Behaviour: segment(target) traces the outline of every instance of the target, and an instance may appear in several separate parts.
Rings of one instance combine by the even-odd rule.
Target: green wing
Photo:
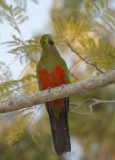
[[[40,81],[40,79],[38,73],[38,66],[37,64],[36,71],[37,80],[39,88],[40,92],[42,89],[42,85]]]
[[[62,59],[62,63],[65,73],[67,79],[67,83],[70,83],[70,79],[69,72],[68,68],[63,58]]]

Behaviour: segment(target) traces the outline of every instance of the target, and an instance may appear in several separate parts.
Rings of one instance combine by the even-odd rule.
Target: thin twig
[[[37,109],[35,114],[33,114],[33,115],[29,120],[27,124],[27,126],[29,126],[33,127],[32,122],[33,120],[34,122],[34,118],[35,119],[37,115],[39,110],[40,110],[43,105],[44,104],[40,104],[40,105]]]
[[[20,35],[22,42],[21,40],[22,44],[22,45],[26,45],[26,44],[23,37],[19,27],[16,20],[14,15],[12,11],[12,15],[15,22],[16,26],[17,27],[19,32],[18,32]],[[36,63],[36,61],[30,56],[29,52],[26,51],[27,56],[31,59],[29,60],[31,60]]]
[[[69,71],[69,73],[71,69],[82,60],[80,59],[77,61],[70,67]]]
[[[13,61],[12,61],[1,69],[0,72],[1,72],[8,67],[14,63],[19,59],[27,55],[22,55],[24,56],[21,56],[17,58],[13,59]]]
[[[69,75],[75,78],[75,79],[79,79],[74,73],[70,72],[69,71]]]
[[[96,62],[95,64],[90,62],[90,60],[87,60],[89,59],[85,57],[85,58],[78,54],[78,52],[76,52],[76,51],[68,41],[66,39],[66,42],[68,46],[71,50],[73,52],[81,59],[87,64],[92,66],[96,68],[95,69],[101,73],[105,73],[96,65]]]
[[[69,104],[75,107],[74,109],[69,112],[72,113],[88,116],[91,116],[93,111],[93,106],[101,103],[102,104],[106,103],[105,104],[115,103],[115,100],[101,100],[93,98],[89,99],[87,99],[82,102],[77,104],[75,103],[71,103]],[[78,109],[84,105],[85,104],[90,102],[92,102],[92,103],[88,105],[88,106],[90,110],[90,112],[86,114],[87,113],[76,112],[76,109]]]
[[[80,59],[77,61],[70,67],[69,72],[70,76],[75,77],[73,78],[77,79],[79,78],[75,76],[77,75],[73,75],[75,74],[71,72],[71,69],[82,60]]]

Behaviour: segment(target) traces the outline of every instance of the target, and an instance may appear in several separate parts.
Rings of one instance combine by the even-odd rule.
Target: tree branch
[[[109,85],[115,83],[115,70],[113,70],[106,73],[102,74],[98,76],[92,77],[88,79],[84,80],[74,83],[69,84],[64,86],[63,90],[62,87],[56,87],[51,89],[49,94],[48,90],[46,90],[42,91],[27,95],[23,96],[15,97],[11,97],[3,101],[0,101],[0,113],[3,113],[18,110],[24,108],[29,107],[43,103],[54,100],[58,99],[72,96],[86,93],[90,91],[92,91]]]
[[[89,99],[87,99],[82,102],[77,104],[73,103],[69,104],[76,107],[69,112],[72,113],[83,115],[88,116],[92,115],[93,110],[93,106],[101,103],[106,104],[115,103],[115,100],[101,100],[93,98]],[[83,104],[87,103],[91,102],[92,102],[92,103],[88,105],[90,111],[91,112],[87,113],[76,112],[76,110],[83,106]]]

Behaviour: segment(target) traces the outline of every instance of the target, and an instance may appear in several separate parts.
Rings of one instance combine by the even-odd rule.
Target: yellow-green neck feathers
[[[57,65],[61,65],[62,63],[62,59],[60,55],[55,46],[52,46],[46,50],[43,50],[39,63],[40,67],[42,67],[42,69],[45,69],[50,70],[55,69],[53,68]]]

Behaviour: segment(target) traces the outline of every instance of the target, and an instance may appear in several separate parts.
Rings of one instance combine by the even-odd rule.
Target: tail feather
[[[54,116],[51,106],[50,108],[47,102],[46,104],[47,110],[49,114],[51,126],[52,136],[55,150],[58,155],[61,155],[65,152],[71,151],[71,146],[69,132],[69,128],[68,124],[67,113],[69,109],[69,98],[66,98],[64,104],[64,105],[61,112],[59,116],[59,120],[55,119]]]

